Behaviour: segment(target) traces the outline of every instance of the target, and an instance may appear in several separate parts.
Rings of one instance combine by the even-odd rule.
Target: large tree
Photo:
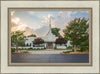
[[[60,32],[59,34],[60,29],[58,28],[51,28],[52,33],[56,36],[59,37],[61,37]]]
[[[61,37],[60,37],[56,39],[55,44],[61,44],[59,45],[63,44],[66,44],[67,42],[67,40]]]
[[[37,44],[38,45],[44,43],[44,40],[40,38],[36,38],[35,40],[34,38],[33,44]]]
[[[78,18],[76,18],[70,22],[68,26],[66,26],[66,30],[65,28],[63,32],[64,32],[64,38],[70,40],[74,47],[74,51],[76,52],[76,48],[78,44],[79,46],[81,43],[86,41],[86,39],[87,41],[89,37],[88,30],[89,24],[87,19],[83,18],[82,19]]]
[[[12,32],[11,35],[11,44],[16,46],[16,50],[18,53],[18,46],[23,46],[26,40],[27,40],[26,37],[25,35],[24,37],[24,32],[26,31],[15,31],[17,32]]]

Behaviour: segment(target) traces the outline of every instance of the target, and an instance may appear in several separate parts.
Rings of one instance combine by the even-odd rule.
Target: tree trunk
[[[76,43],[74,46],[74,52],[76,52]]]
[[[16,43],[16,52],[18,52],[18,45]]]

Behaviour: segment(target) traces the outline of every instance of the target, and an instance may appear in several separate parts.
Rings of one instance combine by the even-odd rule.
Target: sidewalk
[[[57,50],[51,49],[48,49],[44,50],[29,50],[28,52],[31,54],[59,54],[64,51],[71,51],[69,50]]]

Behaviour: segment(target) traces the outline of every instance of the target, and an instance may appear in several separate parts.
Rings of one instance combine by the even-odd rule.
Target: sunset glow
[[[20,31],[24,30],[28,33],[25,33],[26,35],[31,34],[35,34],[39,36],[45,35],[48,31],[49,29],[49,19],[51,19],[51,27],[53,28],[58,27],[56,28],[60,28],[60,33],[63,37],[63,29],[68,25],[68,21],[69,22],[75,18],[81,18],[85,17],[87,20],[89,17],[89,13],[86,11],[11,11],[11,20],[12,26],[11,31],[13,31],[22,30]]]

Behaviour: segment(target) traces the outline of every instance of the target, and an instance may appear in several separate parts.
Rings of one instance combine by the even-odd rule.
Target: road
[[[74,54],[73,55],[59,54],[35,54],[21,53],[12,53],[12,55],[11,60],[12,58],[11,62],[14,63],[89,63],[89,55],[87,54],[81,55],[83,54],[76,54],[78,55]]]

